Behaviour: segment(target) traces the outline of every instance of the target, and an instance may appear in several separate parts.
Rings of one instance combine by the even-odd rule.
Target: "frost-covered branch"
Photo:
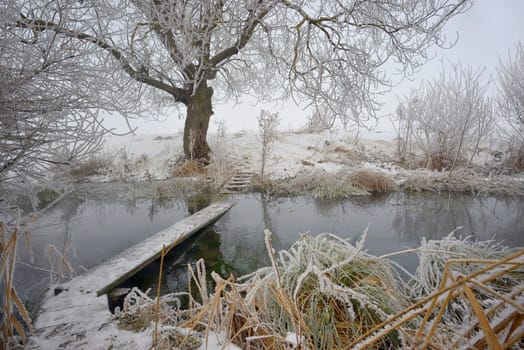
[[[503,118],[513,130],[520,140],[524,143],[524,46],[520,41],[515,48],[514,58],[510,56],[507,62],[500,61],[498,72],[499,90],[499,94],[498,104],[500,112]]]

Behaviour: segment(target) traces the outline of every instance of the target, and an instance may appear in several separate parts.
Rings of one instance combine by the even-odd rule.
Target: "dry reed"
[[[345,347],[349,342],[389,316],[401,310],[404,303],[398,278],[387,260],[369,257],[361,251],[362,246],[353,246],[349,242],[330,235],[322,235],[316,237],[304,236],[287,251],[282,252],[276,257],[267,238],[272,267],[261,269],[242,279],[242,283],[237,283],[232,276],[226,280],[213,273],[217,286],[212,297],[186,325],[206,324],[210,329],[226,331],[229,340],[243,348],[258,349],[282,349],[290,346],[289,335],[293,334],[299,346],[315,349],[339,349]],[[399,334],[393,333],[374,348],[400,345]]]
[[[175,167],[172,172],[172,175],[176,177],[190,177],[202,175],[204,172],[204,167],[199,161],[195,160],[189,160],[187,161],[186,161],[180,165]]]
[[[0,344],[6,345],[15,343],[19,340],[25,344],[28,335],[25,331],[33,332],[32,322],[26,309],[13,284],[16,260],[17,244],[18,234],[16,228],[10,231],[3,222],[0,222],[0,236],[1,240],[0,245],[1,258],[0,263],[0,285],[3,285],[4,289],[3,293],[0,293],[2,297],[1,310],[1,327]]]
[[[381,172],[367,169],[361,169],[353,172],[349,175],[350,181],[356,186],[368,192],[375,193],[379,193],[390,192],[394,190],[396,186],[392,178],[389,176]]]

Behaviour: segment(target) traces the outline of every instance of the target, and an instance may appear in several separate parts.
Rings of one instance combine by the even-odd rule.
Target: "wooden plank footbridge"
[[[159,232],[120,253],[114,257],[66,283],[62,284],[50,291],[42,304],[34,326],[35,333],[30,340],[29,349],[50,349],[55,347],[59,338],[60,348],[82,349],[90,349],[93,344],[89,337],[110,337],[111,344],[117,341],[110,329],[103,332],[104,324],[100,324],[100,318],[111,318],[108,306],[107,299],[104,295],[144,267],[160,257],[164,245],[168,251],[207,226],[215,222],[234,205],[234,201],[222,201],[213,204]],[[115,327],[109,321],[105,327]]]

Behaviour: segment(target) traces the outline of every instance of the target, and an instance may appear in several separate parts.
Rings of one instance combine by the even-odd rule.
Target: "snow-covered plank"
[[[97,266],[85,274],[75,278],[61,287],[64,289],[76,289],[85,292],[90,293],[94,292],[98,296],[105,294],[143,268],[161,256],[162,246],[165,245],[167,251],[178,245],[185,240],[203,228],[215,222],[235,204],[231,201],[222,201],[213,204],[180,221],[142,241],[120,253],[108,261]]]

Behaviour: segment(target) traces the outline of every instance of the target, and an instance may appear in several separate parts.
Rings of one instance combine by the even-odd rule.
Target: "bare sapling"
[[[263,182],[266,175],[265,170],[267,161],[271,151],[271,145],[275,139],[277,130],[280,122],[280,119],[277,113],[274,114],[264,110],[261,110],[260,116],[258,117],[259,133],[259,139],[261,143],[261,156],[260,177]]]
[[[396,150],[397,156],[400,164],[404,164],[408,161],[412,154],[413,139],[413,125],[414,121],[407,117],[406,113],[404,110],[405,106],[401,104],[397,109],[396,114],[396,118],[392,120],[392,125],[397,135],[396,142],[397,149]]]

